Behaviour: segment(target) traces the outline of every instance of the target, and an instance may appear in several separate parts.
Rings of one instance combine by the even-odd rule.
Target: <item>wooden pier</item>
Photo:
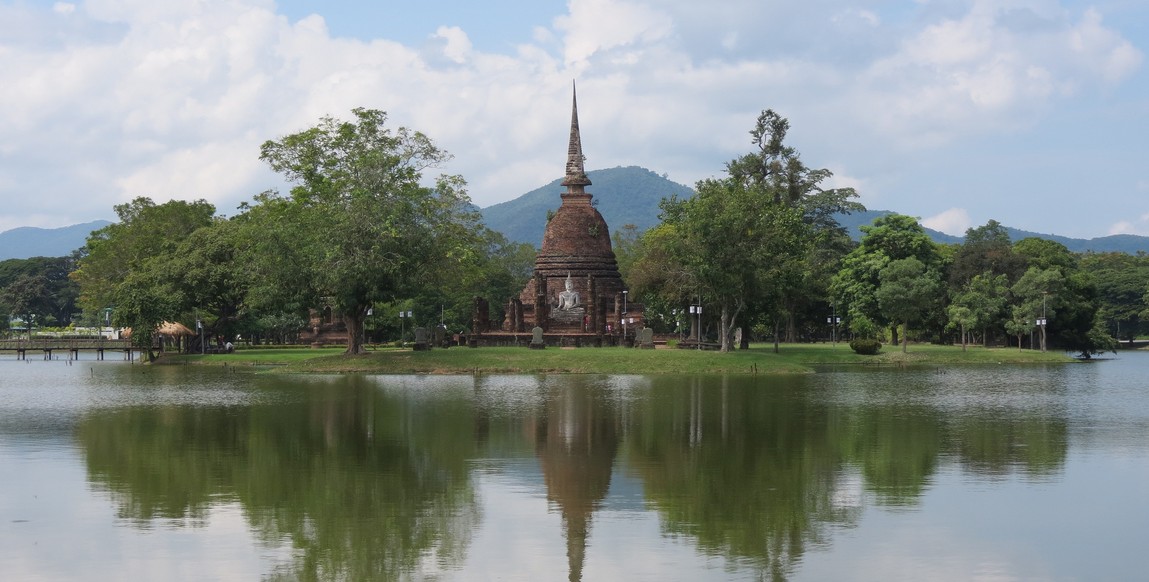
[[[104,360],[106,352],[121,352],[125,361],[133,360],[133,352],[140,350],[130,344],[130,340],[100,339],[96,338],[86,339],[54,338],[36,338],[34,339],[0,340],[0,353],[14,352],[19,360],[26,360],[29,352],[42,354],[44,360],[52,360],[58,352],[67,352],[68,360],[78,360],[80,351],[95,352],[98,360]]]

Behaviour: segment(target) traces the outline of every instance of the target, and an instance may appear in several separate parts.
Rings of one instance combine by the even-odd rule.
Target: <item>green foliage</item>
[[[787,337],[794,337],[799,315],[825,297],[826,275],[849,244],[846,234],[833,218],[836,213],[860,209],[852,189],[825,190],[819,185],[833,175],[826,169],[811,169],[802,163],[796,150],[783,143],[790,123],[769,109],[761,113],[751,134],[754,150],[728,163],[726,177],[699,181],[694,198],[669,197],[662,202],[662,223],[642,238],[639,257],[629,271],[640,290],[662,287],[662,293],[647,293],[644,297],[684,303],[695,295],[718,316],[719,338],[723,351],[728,351],[741,318],[749,322],[748,328],[767,320],[776,328],[784,321]]]
[[[967,229],[964,242],[956,250],[949,272],[949,283],[956,287],[964,286],[976,276],[988,273],[992,275],[1003,275],[1010,281],[1015,281],[1024,269],[1025,258],[1015,253],[1008,233],[1003,225],[991,219],[985,226]]]
[[[69,257],[52,258],[36,257],[29,259],[11,259],[0,262],[0,319],[4,320],[6,330],[8,315],[27,321],[34,315],[41,325],[66,325],[70,323],[76,310],[76,303],[79,291],[78,286],[67,276],[75,261]]]
[[[1089,254],[1080,257],[1080,269],[1091,274],[1096,285],[1099,302],[1099,312],[1102,328],[1115,335],[1131,340],[1141,334],[1149,333],[1149,302],[1146,297],[1149,286],[1149,255],[1144,254],[1132,255],[1120,253]]]
[[[851,341],[849,343],[850,348],[856,353],[862,355],[873,355],[878,354],[882,346],[881,342],[877,340],[871,339],[858,338]]]
[[[133,329],[132,341],[139,346],[150,347],[154,328],[163,320],[176,320],[181,313],[184,288],[171,278],[170,264],[188,251],[185,241],[192,233],[213,223],[214,206],[202,200],[191,202],[175,200],[158,205],[147,198],[140,197],[127,204],[116,205],[115,210],[121,221],[92,233],[87,246],[81,253],[77,268],[70,276],[80,285],[80,303],[87,314],[101,314],[105,308],[113,308],[113,325]]]
[[[326,116],[313,128],[262,144],[261,158],[295,185],[287,198],[270,192],[258,198],[248,215],[260,234],[251,254],[259,281],[252,291],[265,302],[313,307],[328,303],[341,315],[349,331],[348,353],[361,353],[366,312],[377,302],[390,301],[421,288],[457,281],[466,265],[473,262],[479,229],[478,215],[472,211],[460,176],[438,176],[433,187],[422,186],[422,171],[446,162],[451,156],[436,147],[424,134],[401,127],[393,131],[386,127],[387,115],[379,110],[353,109],[354,121],[340,121]]]
[[[908,342],[907,332],[909,323],[921,320],[929,309],[940,300],[940,287],[939,278],[936,272],[927,270],[925,265],[913,256],[892,261],[879,272],[880,283],[876,295],[881,312],[889,321],[903,323],[903,351],[907,350]]]
[[[881,326],[922,318],[931,305],[926,296],[913,295],[913,304],[900,305],[899,293],[940,293],[937,286],[913,285],[900,279],[916,277],[909,273],[901,273],[907,269],[919,271],[918,276],[923,276],[929,269],[935,278],[941,262],[940,253],[916,219],[901,215],[888,215],[874,220],[873,226],[864,226],[862,243],[842,259],[841,269],[833,278],[830,289],[835,302],[846,307],[848,321],[863,318]],[[913,262],[897,267],[897,278],[893,273],[886,276],[893,279],[885,293],[886,305],[882,306],[879,295],[882,284],[881,275],[891,263],[911,258]]]

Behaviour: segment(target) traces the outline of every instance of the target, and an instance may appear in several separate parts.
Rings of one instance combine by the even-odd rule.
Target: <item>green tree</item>
[[[242,328],[241,317],[246,316],[245,301],[251,278],[249,262],[243,255],[243,249],[247,247],[239,220],[216,219],[212,224],[199,228],[181,241],[174,253],[158,265],[159,275],[169,288],[176,310],[187,318],[193,317],[203,323],[205,336],[221,335],[230,339]]]
[[[763,200],[761,191],[748,189],[733,179],[708,179],[698,183],[696,197],[684,200],[672,198],[663,202],[663,220],[675,229],[677,237],[669,241],[672,259],[683,266],[697,285],[705,303],[712,305],[719,313],[719,338],[722,351],[730,351],[737,322],[750,302],[780,297],[779,289],[791,280],[795,270],[793,258],[804,256],[803,248],[809,241],[800,212],[791,207]]]
[[[1131,340],[1149,330],[1146,325],[1147,318],[1143,314],[1149,307],[1144,295],[1149,288],[1149,256],[1143,253],[1135,255],[1123,253],[1087,253],[1080,258],[1080,269],[1091,274],[1096,284],[1100,303],[1099,312],[1104,328],[1116,336],[1121,336]]]
[[[1085,357],[1108,350],[1109,341],[1097,342],[1105,335],[1094,330],[1103,330],[1103,323],[1099,323],[1098,312],[1101,304],[1093,273],[1080,268],[1078,258],[1060,243],[1029,237],[1015,244],[1015,251],[1027,258],[1030,268],[1045,271],[1054,270],[1060,275],[1061,287],[1057,292],[1045,289],[1047,311],[1052,300],[1056,305],[1056,317],[1049,316],[1046,333],[1061,348],[1080,352]],[[1036,309],[1035,297],[1019,298],[1026,311],[1034,318],[1041,313]],[[1043,289],[1030,290],[1031,294]]]
[[[977,319],[972,309],[965,305],[954,303],[947,308],[947,315],[951,323],[960,329],[962,347],[963,351],[967,351],[968,337],[968,329],[976,325]]]
[[[763,317],[774,324],[775,350],[781,330],[787,342],[796,342],[803,312],[811,308],[821,312],[827,303],[829,271],[836,270],[838,261],[853,247],[847,232],[836,220],[840,214],[866,210],[856,199],[858,193],[852,188],[826,189],[821,185],[833,175],[831,170],[810,168],[803,163],[797,150],[785,143],[790,126],[788,121],[772,110],[764,110],[757,119],[755,126],[750,132],[754,150],[726,164],[728,175],[749,190],[757,191],[762,200],[793,207],[800,212],[807,227],[805,244],[797,246],[784,259],[784,264],[774,268],[774,279],[782,277],[772,289],[775,296],[772,300],[750,304],[750,317]],[[816,321],[820,320],[821,314],[816,312],[810,316]],[[744,341],[748,341],[750,334],[743,334]],[[779,323],[784,323],[784,331],[779,329]]]
[[[950,307],[968,310],[968,314],[961,311],[948,311],[951,321],[960,326],[964,325],[953,317],[956,314],[963,317],[965,326],[962,331],[963,337],[963,347],[965,346],[967,331],[972,328],[981,328],[983,346],[987,344],[990,328],[1000,327],[1004,319],[1004,311],[1007,304],[1007,296],[1009,289],[1006,276],[1002,274],[995,275],[990,270],[974,277],[953,295]]]
[[[890,322],[902,324],[902,347],[904,353],[908,350],[908,329],[909,323],[922,319],[929,308],[938,301],[940,286],[938,273],[928,270],[924,264],[914,256],[892,261],[879,272],[880,283],[876,295],[882,313]]]
[[[1004,275],[1011,281],[1015,281],[1021,275],[1025,265],[1025,259],[1015,253],[1006,228],[995,220],[989,220],[985,226],[967,229],[963,242],[957,249],[949,269],[950,286],[962,287],[975,277],[988,272],[994,275]]]
[[[76,310],[78,286],[67,277],[74,265],[73,257],[35,257],[27,259],[11,259],[0,262],[0,315],[18,316],[24,321],[34,313],[43,325],[65,326],[71,323]]]
[[[940,271],[941,257],[937,248],[916,219],[905,215],[891,214],[876,219],[872,225],[860,227],[863,233],[861,243],[843,258],[841,267],[830,283],[830,292],[836,303],[844,308],[851,329],[857,333],[892,323],[878,301],[878,291],[881,285],[880,274],[891,262],[912,257],[926,268]],[[892,340],[897,343],[896,329],[891,328]]]
[[[158,324],[179,315],[181,302],[177,292],[166,277],[166,265],[180,253],[181,245],[189,235],[198,229],[212,224],[215,207],[203,200],[192,202],[174,200],[158,205],[148,198],[141,197],[114,207],[120,221],[92,233],[80,254],[77,269],[70,275],[80,286],[80,304],[86,313],[101,313],[105,308],[113,307],[113,326],[132,328],[132,341],[136,345],[147,349],[150,358],[153,332]]]
[[[433,187],[422,186],[422,171],[444,163],[451,157],[422,133],[405,128],[387,129],[385,112],[359,108],[353,110],[354,121],[342,121],[326,116],[315,127],[262,144],[261,159],[294,184],[288,197],[269,192],[257,198],[253,216],[261,233],[255,263],[264,281],[253,290],[264,299],[316,308],[326,303],[341,315],[348,330],[348,354],[362,353],[364,324],[368,310],[377,302],[386,302],[414,292],[420,285],[444,284],[457,274],[461,263],[473,260],[474,236],[479,227],[478,214],[471,209],[461,176],[438,176]]]
[[[1042,269],[1038,267],[1030,267],[1012,288],[1013,294],[1020,300],[1019,307],[1020,313],[1024,314],[1028,321],[1039,329],[1040,350],[1046,352],[1047,342],[1046,333],[1048,325],[1036,325],[1037,318],[1044,318],[1048,320],[1056,319],[1057,312],[1064,299],[1064,278],[1059,270],[1055,268]]]

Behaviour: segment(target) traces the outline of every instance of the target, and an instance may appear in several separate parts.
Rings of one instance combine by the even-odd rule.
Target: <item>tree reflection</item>
[[[688,387],[671,381],[655,383],[651,398],[643,400],[634,413],[635,426],[630,432],[628,451],[635,471],[645,480],[647,497],[665,515],[665,528],[674,534],[694,536],[704,550],[741,562],[747,561],[769,578],[784,579],[794,568],[809,546],[826,542],[828,524],[847,524],[856,519],[857,509],[834,502],[842,463],[824,410],[804,398],[777,395],[790,393],[795,384],[779,378],[769,397],[754,378],[722,378],[720,386],[696,378]]]
[[[867,504],[907,506],[919,503],[941,466],[958,466],[972,475],[995,479],[1019,470],[1028,476],[1049,476],[1061,469],[1067,454],[1067,423],[1062,408],[1044,392],[1009,400],[995,387],[1000,402],[1042,405],[986,406],[977,389],[963,392],[958,378],[940,381],[924,373],[895,372],[834,377],[653,377],[630,382],[580,375],[419,380],[423,385],[382,388],[371,379],[260,379],[251,394],[273,402],[254,406],[161,405],[92,411],[80,422],[76,436],[85,449],[90,481],[115,499],[120,516],[145,528],[159,518],[197,524],[219,503],[239,503],[255,533],[273,547],[288,539],[296,551],[294,560],[269,574],[274,579],[330,580],[391,579],[415,575],[433,559],[439,569],[460,565],[480,517],[469,459],[536,458],[551,510],[561,513],[568,580],[582,580],[596,512],[602,511],[616,460],[643,482],[646,502],[659,513],[665,533],[694,539],[703,553],[725,557],[733,568],[755,569],[763,579],[786,579],[812,548],[830,544],[835,528],[854,526]]]
[[[76,435],[86,452],[90,481],[112,492],[121,516],[143,525],[156,518],[201,518],[220,500],[238,500],[257,535],[275,546],[287,538],[296,549],[296,560],[272,573],[272,579],[327,580],[394,579],[411,572],[430,555],[446,568],[460,562],[479,516],[465,461],[474,451],[470,405],[464,401],[444,401],[422,407],[390,394],[363,378],[345,378],[322,385],[300,381],[288,387],[278,378],[276,390],[308,395],[305,401],[275,406],[198,408],[180,406],[146,407],[92,412],[81,422]]]

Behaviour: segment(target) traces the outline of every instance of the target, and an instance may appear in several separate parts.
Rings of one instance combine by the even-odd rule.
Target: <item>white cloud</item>
[[[1126,220],[1122,220],[1115,223],[1108,229],[1107,235],[1127,234],[1149,236],[1149,213],[1145,213],[1134,219]]]
[[[578,79],[584,141],[590,169],[637,163],[686,184],[720,173],[725,161],[750,149],[748,131],[760,109],[773,108],[791,120],[793,141],[809,165],[834,167],[837,185],[854,185],[866,200],[878,195],[894,209],[903,200],[932,204],[900,191],[914,189],[906,157],[966,140],[1009,135],[1047,119],[1051,110],[1099,85],[1127,83],[1141,66],[1142,52],[1093,10],[1074,16],[1054,0],[971,1],[967,10],[939,16],[925,5],[908,16],[831,0],[826,3],[773,3],[739,0],[715,4],[684,0],[570,0],[569,13],[534,31],[533,40],[501,55],[475,47],[465,24],[440,27],[424,46],[333,37],[321,14],[292,22],[275,12],[273,0],[91,0],[37,9],[0,6],[0,94],[0,161],[5,169],[0,195],[7,202],[0,224],[19,224],[58,212],[59,225],[109,216],[113,204],[138,196],[212,200],[224,211],[277,182],[258,160],[259,143],[311,126],[323,115],[346,117],[353,106],[389,111],[392,122],[420,129],[457,156],[445,170],[466,176],[476,203],[485,206],[511,198],[560,176],[565,153],[571,79]]]
[[[1126,78],[1141,64],[1141,53],[1117,33],[1104,27],[1097,12],[1090,9],[1077,24],[1059,10],[1040,11],[1041,6],[1050,4],[1002,3],[995,0],[975,0],[967,14],[933,23],[905,39],[897,52],[877,60],[864,71],[860,83],[846,95],[866,102],[870,110],[880,113],[872,118],[877,130],[895,137],[908,147],[937,146],[966,135],[1017,129],[1030,125],[1053,104],[1053,100],[1098,80],[1113,84]]]
[[[443,50],[445,56],[452,61],[458,64],[464,63],[472,49],[472,45],[466,33],[461,29],[457,27],[440,27],[437,31],[435,36],[445,40],[446,44]]]
[[[967,211],[962,208],[951,208],[937,215],[923,219],[919,222],[924,226],[948,234],[956,236],[963,236],[965,232],[972,224]]]
[[[556,19],[555,27],[565,33],[565,62],[569,67],[584,62],[597,53],[620,47],[634,46],[659,40],[669,35],[673,27],[672,18],[667,14],[644,5],[620,0],[572,0],[569,4],[570,14]]]

